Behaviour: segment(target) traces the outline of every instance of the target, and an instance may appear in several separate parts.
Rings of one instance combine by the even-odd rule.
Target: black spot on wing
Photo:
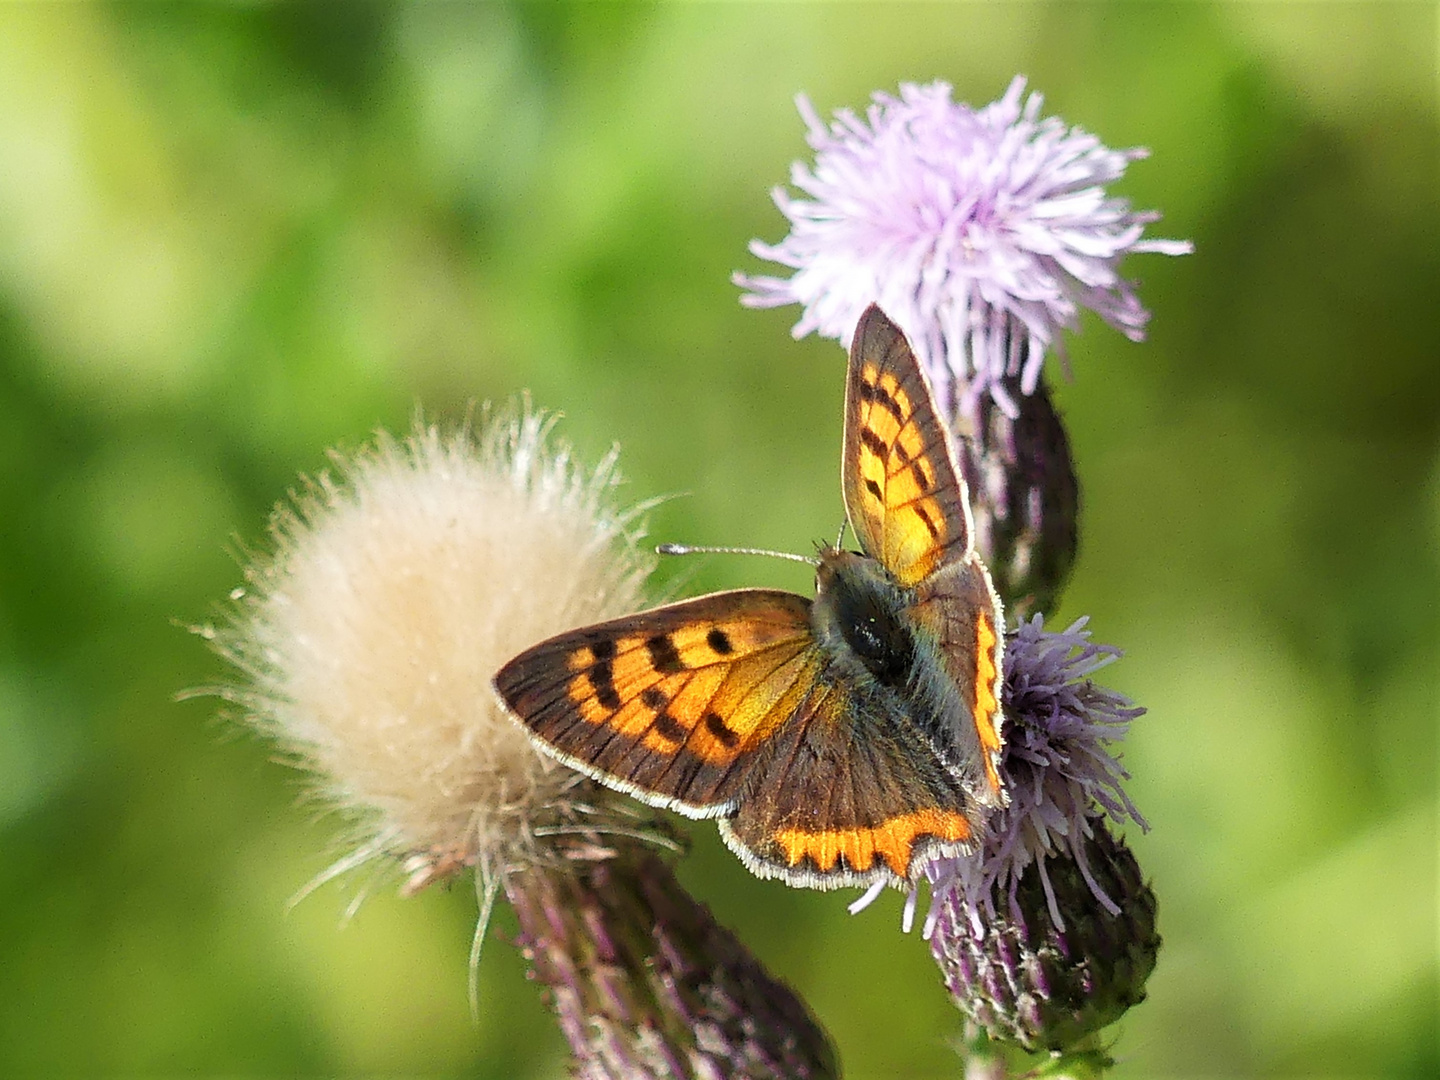
[[[719,655],[730,655],[733,651],[733,646],[727,634],[721,629],[717,627],[711,629],[707,635],[707,643],[713,652]]]
[[[888,459],[890,449],[884,441],[871,429],[867,427],[863,427],[860,432],[860,441],[865,447],[882,460]]]
[[[726,748],[732,749],[739,743],[739,735],[725,723],[724,719],[715,712],[707,712],[704,718],[704,723],[708,732]]]
[[[876,404],[885,409],[899,423],[903,424],[906,418],[898,403],[888,392],[876,383],[867,382],[862,375],[860,382],[859,394],[862,400],[868,403]]]
[[[613,669],[609,660],[594,664],[586,674],[600,704],[609,711],[620,708],[621,700],[613,682]]]
[[[687,734],[687,729],[668,713],[660,712],[655,718],[652,728],[668,741],[676,743],[682,742]]]
[[[934,477],[926,472],[927,458],[938,449],[932,444],[928,444],[923,447],[918,455],[911,455],[898,435],[892,447],[892,454],[898,461],[900,467],[887,471],[887,476],[894,476],[908,468],[917,487],[923,492],[929,492],[934,485]]]
[[[645,645],[655,670],[666,675],[675,674],[687,669],[669,635],[657,635],[646,640]]]
[[[667,704],[668,699],[664,693],[654,687],[648,687],[640,692],[640,699],[647,708],[657,712]]]
[[[932,540],[938,540],[940,534],[938,525],[933,519],[923,503],[921,502],[916,502],[912,504],[913,511],[918,515],[930,534]]]

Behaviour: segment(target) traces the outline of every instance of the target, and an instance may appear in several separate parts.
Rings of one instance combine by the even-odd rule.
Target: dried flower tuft
[[[615,508],[616,462],[613,452],[593,471],[582,470],[550,435],[554,418],[524,405],[452,434],[419,424],[403,442],[383,433],[353,458],[334,454],[335,472],[314,478],[271,518],[274,554],[249,566],[230,625],[201,630],[248,678],[244,686],[223,691],[313,779],[320,795],[353,820],[357,846],[312,885],[382,855],[400,859],[408,872],[407,892],[478,862],[493,874],[549,856],[535,832],[576,814],[575,775],[533,751],[525,732],[500,708],[489,687],[493,672],[517,650],[568,626],[616,615],[636,607],[652,560],[631,543],[637,514]]]

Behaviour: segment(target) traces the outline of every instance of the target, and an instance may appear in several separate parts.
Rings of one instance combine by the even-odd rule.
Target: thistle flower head
[[[1092,643],[1083,617],[1061,633],[1046,632],[1038,615],[1006,636],[1004,701],[1006,743],[1000,766],[1011,801],[990,818],[981,850],[974,856],[933,861],[925,868],[935,899],[924,932],[929,938],[944,895],[958,889],[978,921],[996,913],[997,897],[1016,915],[1018,887],[1028,867],[1036,866],[1055,925],[1063,931],[1065,922],[1046,877],[1045,859],[1060,854],[1074,859],[1101,907],[1114,914],[1120,907],[1088,873],[1085,842],[1098,818],[1149,827],[1122,786],[1129,775],[1108,747],[1125,737],[1130,723],[1145,712],[1123,696],[1094,683],[1089,676],[1121,655],[1117,648]]]
[[[311,778],[321,797],[353,820],[357,847],[319,880],[376,857],[395,856],[410,872],[408,892],[477,861],[497,873],[547,856],[535,833],[578,811],[574,775],[535,752],[523,730],[500,708],[489,688],[493,672],[516,651],[560,629],[632,610],[652,561],[629,541],[635,515],[617,507],[614,490],[618,477],[613,453],[591,472],[580,468],[551,434],[553,419],[525,405],[450,435],[420,424],[403,442],[383,433],[352,459],[334,454],[335,471],[313,479],[272,517],[273,554],[250,565],[229,626],[201,630],[245,675],[244,685],[223,692]]]
[[[1047,351],[1060,348],[1059,331],[1076,328],[1079,309],[1087,306],[1134,341],[1142,338],[1148,314],[1117,267],[1128,252],[1188,253],[1190,243],[1142,238],[1145,226],[1159,215],[1133,211],[1126,200],[1104,192],[1145,149],[1112,150],[1083,130],[1040,116],[1042,97],[1024,94],[1025,79],[1017,76],[1001,99],[979,110],[952,101],[949,83],[901,84],[899,98],[877,92],[864,118],[840,109],[828,128],[805,96],[796,99],[816,158],[813,166],[795,162],[790,182],[810,198],[794,198],[781,187],[773,195],[792,230],[778,245],[752,241],[752,253],[795,270],[789,278],[735,274],[748,306],[804,305],[794,336],[815,332],[847,343],[865,306],[877,301],[905,332],[943,398],[959,380],[971,393],[990,392],[1011,416],[1015,405],[1001,380],[1017,375],[1022,393],[1034,392]]]

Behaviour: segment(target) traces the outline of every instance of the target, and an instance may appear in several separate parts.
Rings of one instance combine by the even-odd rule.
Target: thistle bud
[[[1138,1002],[1157,957],[1156,901],[1128,847],[1110,831],[1110,824],[1147,824],[1122,787],[1128,777],[1113,749],[1144,710],[1090,678],[1097,670],[1119,657],[1119,649],[1093,643],[1081,620],[1061,633],[1045,631],[1038,615],[1007,634],[1003,694],[1007,737],[1000,768],[1011,801],[991,817],[976,855],[934,860],[924,869],[933,893],[924,931],[947,988],[965,1017],[993,1040],[1031,1050],[1082,1052],[1085,1039]]]
[[[1079,486],[1064,425],[1050,398],[1048,386],[1042,376],[1032,393],[1008,395],[1014,415],[1001,406],[994,395],[963,392],[957,399],[953,422],[959,461],[969,489],[976,544],[1009,615],[1020,618],[1054,609],[1075,560],[1078,544]]]
[[[947,988],[964,1015],[994,1040],[1015,1043],[1028,1051],[1071,1049],[1143,999],[1145,982],[1154,967],[1161,941],[1156,929],[1156,899],[1124,841],[1113,836],[1100,819],[1090,819],[1091,835],[1083,844],[1083,859],[1067,852],[1030,865],[1021,876],[1011,904],[995,896],[990,916],[977,919],[962,890],[950,890],[940,901],[929,943]],[[1108,910],[1094,893],[1096,887],[1113,900],[1118,910]]]

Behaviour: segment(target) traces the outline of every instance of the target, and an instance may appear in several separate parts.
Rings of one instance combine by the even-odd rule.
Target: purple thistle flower
[[[1117,265],[1127,252],[1190,253],[1188,241],[1141,239],[1145,226],[1159,214],[1133,211],[1125,198],[1106,196],[1104,185],[1122,177],[1129,163],[1147,156],[1145,148],[1111,150],[1093,136],[1054,117],[1039,119],[1042,95],[1024,97],[1025,79],[1017,75],[1002,99],[979,110],[951,100],[952,86],[901,84],[899,98],[877,92],[864,118],[842,108],[828,129],[806,96],[796,98],[816,163],[792,165],[791,183],[811,199],[795,199],[781,186],[773,199],[792,227],[780,244],[750,243],[753,254],[796,270],[789,278],[735,273],[747,307],[805,306],[793,336],[816,332],[847,344],[862,310],[877,301],[906,333],[946,405],[957,382],[972,395],[987,390],[1012,417],[1017,407],[1001,379],[1018,376],[1022,394],[1035,391],[1047,350],[1063,351],[1058,331],[1077,328],[1079,308],[1089,307],[1132,340],[1141,340],[1149,316]]]
[[[1030,1052],[1046,1050],[1052,1055],[1044,1075],[1096,1077],[1111,1063],[1097,1034],[1142,1000],[1162,943],[1157,930],[1158,903],[1132,852],[1097,818],[1091,836],[1083,840],[1084,857],[1053,856],[1043,882],[1032,863],[1008,906],[1018,911],[979,918],[958,891],[949,891],[938,901],[930,947],[948,991],[966,1020],[967,1075],[1007,1075],[991,1067],[1012,1056],[1001,1048],[1013,1045]],[[1097,890],[1124,899],[1120,911],[1111,913],[1095,900]],[[1057,926],[1051,913],[1057,908],[1066,912],[1065,927]]]
[[[1119,649],[1092,643],[1083,618],[1061,633],[1046,632],[1038,615],[1006,636],[1004,697],[1007,742],[1001,764],[1011,802],[989,820],[980,850],[972,856],[934,860],[925,867],[932,900],[923,931],[952,998],[966,1018],[972,1065],[993,1055],[995,1042],[1060,1054],[1062,1063],[1076,1064],[1088,1054],[1104,1058],[1091,1037],[1141,1000],[1159,951],[1156,899],[1131,851],[1110,829],[1128,820],[1148,828],[1121,785],[1129,776],[1109,748],[1144,711],[1119,694],[1095,685],[1090,676],[1120,655]],[[917,889],[906,904],[906,926],[913,918]],[[975,1040],[981,1031],[992,1043],[990,1051]]]
[[[1046,873],[1045,859],[1057,855],[1073,858],[1097,902],[1113,916],[1121,909],[1093,878],[1085,861],[1086,840],[1104,817],[1119,825],[1129,820],[1148,830],[1148,825],[1121,785],[1130,777],[1108,747],[1124,738],[1131,722],[1145,712],[1120,694],[1095,684],[1090,676],[1122,655],[1118,648],[1092,643],[1083,617],[1061,633],[1046,632],[1038,615],[1006,636],[1004,701],[1006,743],[1001,764],[1010,797],[1009,805],[991,816],[980,852],[972,856],[932,861],[925,869],[934,896],[923,934],[929,939],[944,896],[953,890],[961,891],[975,923],[995,913],[996,896],[1004,894],[1011,917],[1020,917],[1016,897],[1022,875],[1034,863],[1042,881],[1051,919],[1059,930],[1066,926]]]

